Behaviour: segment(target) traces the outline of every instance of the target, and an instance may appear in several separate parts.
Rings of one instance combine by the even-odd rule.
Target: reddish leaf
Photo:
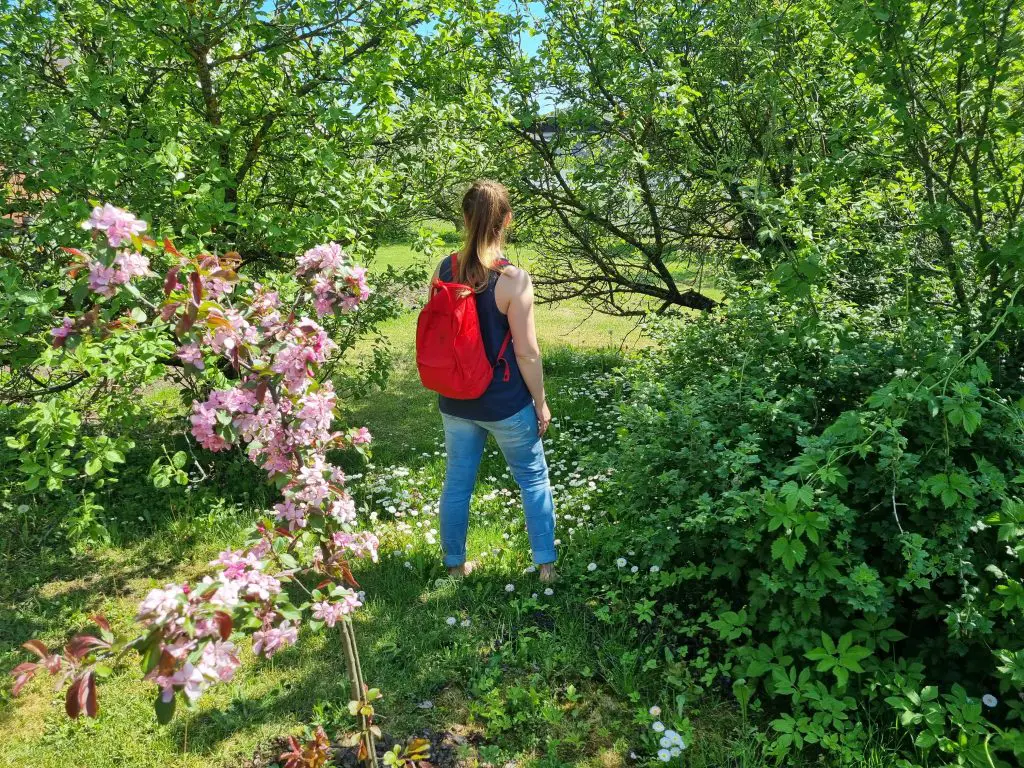
[[[170,239],[165,237],[163,244],[165,252],[169,253],[175,256],[180,257],[181,255],[174,245]]]
[[[189,281],[191,286],[192,298],[195,304],[197,305],[201,304],[203,292],[202,279],[197,271],[194,271],[189,274]]]
[[[12,695],[17,696],[26,683],[33,678],[40,668],[40,665],[32,662],[25,662],[15,667],[10,673],[15,679],[12,689]]]
[[[77,689],[78,701],[78,713],[87,712],[87,705],[89,693],[88,686],[88,679],[91,674],[91,671],[79,676],[78,679],[79,684]]]
[[[173,290],[181,285],[180,281],[178,279],[178,274],[180,271],[180,266],[177,265],[170,268],[166,274],[163,286],[164,295],[168,296]]]
[[[161,652],[158,668],[159,670],[159,674],[169,676],[173,673],[176,666],[176,662],[173,656],[165,650]]]
[[[196,304],[189,302],[185,311],[175,327],[176,335],[180,337],[192,328],[195,322],[198,312],[198,308]]]
[[[41,641],[37,639],[33,639],[22,644],[22,647],[37,654],[40,658],[45,660],[50,654],[50,652],[46,645]]]
[[[347,563],[342,563],[340,566],[341,573],[343,578],[348,585],[356,589],[362,589],[355,579],[353,574]]]
[[[220,258],[221,262],[228,266],[236,267],[241,264],[241,255],[236,251],[229,251]]]
[[[262,403],[268,390],[268,384],[266,379],[261,378],[255,389],[256,402]]]
[[[84,709],[87,716],[91,718],[96,718],[98,711],[97,690],[95,676],[94,672],[91,670],[86,674],[83,686],[85,692]]]
[[[232,633],[233,623],[232,617],[224,611],[218,611],[213,615],[217,624],[220,636],[222,640],[228,640]]]
[[[62,245],[61,250],[67,253],[81,258],[88,261],[87,255],[79,249],[71,247],[63,247]]]
[[[109,647],[109,643],[94,636],[88,635],[80,635],[71,639],[66,647],[65,651],[68,656],[76,660],[80,660],[89,653],[90,650]]]
[[[97,624],[104,633],[113,634],[108,620],[101,614],[96,614],[91,617],[92,621]]]
[[[163,321],[168,321],[175,316],[177,309],[181,306],[180,302],[166,302],[161,308],[160,316]]]
[[[30,672],[38,671],[41,666],[40,664],[33,662],[23,662],[11,670],[9,674],[13,676],[18,676]]]
[[[77,719],[81,709],[79,691],[82,682],[81,678],[75,678],[67,690],[65,698],[65,708],[67,715],[73,719]]]

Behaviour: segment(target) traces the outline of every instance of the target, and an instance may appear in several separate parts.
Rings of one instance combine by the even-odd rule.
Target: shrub
[[[755,293],[720,316],[659,330],[660,347],[626,371],[630,395],[620,414],[619,442],[600,461],[619,468],[615,479],[622,493],[609,527],[593,537],[608,558],[634,549],[657,571],[628,587],[608,586],[600,615],[610,622],[649,624],[667,661],[664,685],[690,693],[718,685],[770,713],[770,751],[780,758],[809,744],[855,762],[875,724],[899,718],[909,764],[1010,765],[998,756],[1023,757],[1024,632],[1021,625],[1022,589],[1024,448],[1020,378],[984,361],[985,344],[963,355],[936,321],[923,316],[900,322],[874,310],[837,305],[810,314],[776,296]]]

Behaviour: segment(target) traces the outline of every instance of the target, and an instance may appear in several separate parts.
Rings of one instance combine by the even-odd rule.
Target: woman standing
[[[473,289],[485,352],[489,361],[497,361],[506,334],[511,333],[510,353],[505,356],[506,375],[494,376],[485,392],[477,399],[463,400],[439,396],[446,446],[446,477],[440,503],[440,526],[445,564],[453,576],[467,575],[475,564],[465,561],[470,502],[488,433],[493,435],[521,489],[526,522],[534,561],[540,568],[540,581],[548,582],[555,579],[554,505],[541,438],[552,419],[544,392],[542,362],[534,324],[534,295],[529,273],[503,260],[505,232],[513,217],[506,188],[494,181],[476,181],[462,199],[466,237],[462,250],[453,257],[442,260],[433,279],[467,285]]]

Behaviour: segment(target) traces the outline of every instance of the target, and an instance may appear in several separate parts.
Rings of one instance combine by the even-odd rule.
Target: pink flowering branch
[[[13,669],[15,695],[38,672],[45,671],[67,684],[66,707],[69,716],[97,716],[97,679],[131,650],[141,655],[144,678],[156,686],[155,708],[159,722],[169,722],[181,697],[191,704],[211,685],[232,680],[239,666],[237,640],[251,635],[254,652],[269,658],[297,641],[300,625],[340,627],[359,729],[357,738],[362,758],[375,765],[375,728],[350,618],[365,600],[351,572],[354,558],[377,560],[378,538],[370,531],[360,530],[354,502],[345,487],[345,474],[327,459],[327,451],[344,447],[364,452],[372,437],[365,428],[340,430],[335,427],[337,398],[331,382],[317,382],[317,371],[339,350],[321,326],[302,311],[308,305],[317,316],[355,311],[369,296],[365,269],[351,261],[336,243],[318,245],[299,257],[294,275],[299,288],[294,306],[282,309],[278,293],[256,283],[245,286],[235,269],[238,254],[184,256],[166,239],[162,251],[172,262],[163,279],[160,306],[149,303],[136,283],[154,277],[146,251],[159,249],[155,241],[141,238],[147,223],[110,204],[96,207],[82,227],[94,233],[94,250],[65,249],[77,259],[70,273],[83,273],[96,301],[78,317],[67,317],[50,333],[57,348],[88,334],[104,336],[128,330],[131,301],[125,301],[124,317],[104,317],[101,304],[124,291],[156,311],[149,321],[175,336],[177,357],[191,376],[203,376],[210,360],[224,360],[239,376],[233,387],[212,391],[204,401],[194,403],[190,417],[191,434],[212,453],[239,447],[281,492],[281,499],[258,525],[248,548],[223,551],[212,564],[214,570],[197,584],[168,584],[146,594],[135,617],[140,633],[128,639],[116,639],[104,620],[96,618],[101,634],[74,637],[60,655],[36,640],[24,646],[40,658]],[[293,585],[308,599],[293,603],[286,586]]]

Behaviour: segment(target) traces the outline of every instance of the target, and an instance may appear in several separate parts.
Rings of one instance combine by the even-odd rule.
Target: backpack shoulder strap
[[[512,339],[511,329],[509,329],[505,335],[497,356],[495,367],[501,364],[504,368],[503,375],[503,381],[507,383],[510,379],[511,370],[506,356],[506,352]],[[506,257],[501,257],[495,260],[492,266],[492,270],[498,273],[499,278],[504,268],[513,265]]]

